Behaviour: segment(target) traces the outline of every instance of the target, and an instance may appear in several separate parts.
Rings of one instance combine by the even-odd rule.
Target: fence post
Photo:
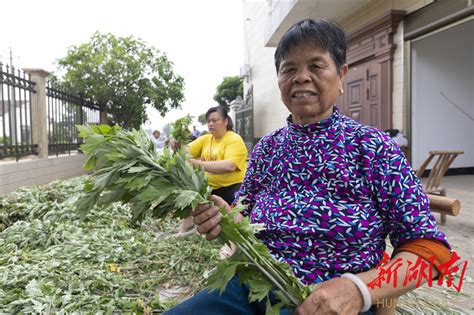
[[[230,102],[229,107],[229,113],[228,113],[232,120],[234,125],[234,131],[238,133],[236,125],[237,124],[236,115],[237,110],[244,104],[244,103],[241,96],[237,96],[237,98]]]
[[[107,114],[106,107],[101,105],[100,114],[100,124],[108,124]]]
[[[38,158],[43,159],[48,158],[48,140],[47,117],[46,88],[46,79],[50,73],[42,69],[28,68],[24,68],[23,71],[30,75],[30,80],[36,83],[35,87],[36,93],[32,94],[32,98],[31,102],[32,108],[32,121],[33,143],[38,144]]]

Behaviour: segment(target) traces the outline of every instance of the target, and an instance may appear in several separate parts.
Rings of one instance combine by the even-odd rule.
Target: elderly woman
[[[334,23],[319,19],[302,21],[291,27],[282,38],[275,52],[275,62],[282,101],[291,113],[286,126],[263,137],[253,150],[247,172],[238,195],[248,207],[237,218],[249,216],[252,222],[264,224],[265,229],[257,234],[277,260],[288,263],[297,277],[305,284],[319,283],[311,295],[295,310],[295,314],[356,314],[360,312],[373,313],[376,305],[385,299],[398,296],[416,287],[416,279],[404,283],[409,260],[413,264],[419,258],[429,266],[433,265],[432,276],[437,277],[439,265],[450,259],[449,246],[430,211],[428,199],[413,171],[395,143],[384,133],[374,128],[362,125],[342,115],[335,105],[336,98],[343,93],[343,79],[348,70],[346,62],[346,45],[344,32]],[[173,309],[169,314],[253,314],[264,312],[266,306],[245,302],[247,289],[234,278],[222,295],[201,293]],[[221,198],[210,196],[215,206],[203,205],[194,210],[194,221],[198,226],[197,230],[211,240],[220,234],[218,206],[229,208]],[[366,285],[377,277],[377,266],[382,260],[388,235],[395,249],[388,266],[397,263],[398,285],[383,282],[380,287]]]
[[[207,122],[209,133],[198,138],[188,145],[188,151],[194,158],[189,160],[192,164],[203,168],[206,172],[209,184],[213,189],[212,193],[222,198],[229,204],[233,203],[235,193],[239,190],[246,171],[246,160],[248,153],[245,144],[242,139],[237,133],[233,132],[233,124],[231,119],[223,107],[218,106],[209,108],[205,115]],[[180,236],[186,236],[193,233],[194,224],[191,217],[183,220],[180,230]],[[230,249],[224,247],[221,254],[225,256],[225,252]]]

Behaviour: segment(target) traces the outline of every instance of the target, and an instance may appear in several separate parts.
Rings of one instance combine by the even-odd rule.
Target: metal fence
[[[100,107],[94,103],[85,99],[81,96],[65,92],[50,84],[46,88],[47,101],[48,131],[48,151],[50,155],[71,152],[71,150],[77,150],[82,142],[77,133],[76,125],[89,124],[100,124]]]
[[[102,121],[100,107],[82,96],[67,92],[48,83],[45,91],[35,91],[40,86],[45,85],[33,82],[28,74],[11,66],[0,63],[0,159],[11,158],[18,160],[22,157],[30,155],[41,155],[42,150],[48,150],[47,155],[57,155],[77,150],[81,144],[81,140],[78,136],[76,125],[83,124],[98,124]],[[47,130],[40,134],[40,124],[46,122]],[[42,106],[46,106],[46,113],[39,111]],[[46,144],[46,132],[48,140]]]
[[[253,90],[254,89],[250,88],[245,98],[243,105],[236,110],[236,130],[238,134],[242,137],[247,148],[249,156],[252,151],[255,143],[254,136],[254,130],[253,128],[254,124],[253,101]]]
[[[35,83],[30,81],[30,77],[20,70],[16,70],[13,66],[4,65],[0,63],[0,123],[0,159],[8,157],[15,157],[18,159],[22,156],[37,154],[37,144],[33,144],[32,116],[31,103],[32,96],[35,92]]]

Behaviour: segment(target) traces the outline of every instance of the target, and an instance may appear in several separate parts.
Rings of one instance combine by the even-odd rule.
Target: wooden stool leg
[[[441,214],[441,218],[440,225],[444,225],[442,226],[446,225],[447,219],[447,218],[446,214]]]
[[[441,218],[440,225],[445,225],[447,221],[447,217],[446,214],[441,214]],[[443,188],[440,193],[441,196],[446,196],[446,190],[447,189]]]

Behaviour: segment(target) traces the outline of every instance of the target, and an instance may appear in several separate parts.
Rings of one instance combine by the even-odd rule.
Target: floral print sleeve
[[[424,192],[421,184],[415,173],[399,148],[387,136],[383,135],[383,140],[380,149],[381,158],[375,161],[375,183],[377,202],[377,206],[386,218],[385,224],[392,244],[395,248],[407,241],[421,238],[432,239],[440,241],[450,248],[443,233],[437,227],[435,219],[429,207],[429,199]]]

